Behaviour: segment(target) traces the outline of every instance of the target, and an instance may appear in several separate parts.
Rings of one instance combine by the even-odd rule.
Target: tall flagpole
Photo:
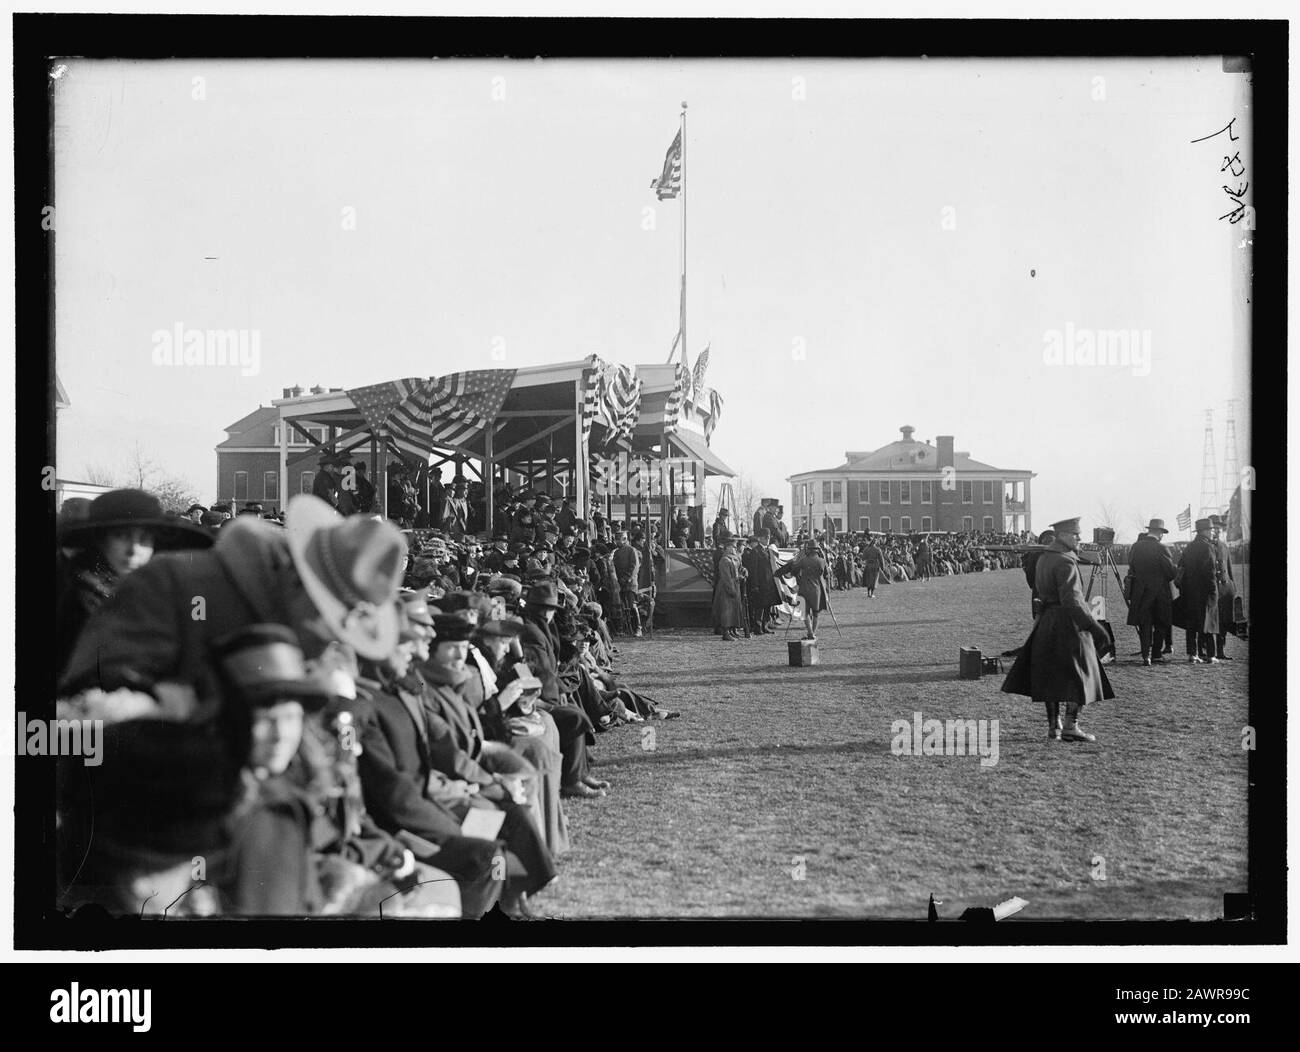
[[[680,317],[680,333],[682,362],[684,370],[688,368],[686,325],[687,321],[686,300],[686,235],[687,225],[686,202],[686,115],[687,103],[684,99],[681,104],[681,187],[681,272]]]

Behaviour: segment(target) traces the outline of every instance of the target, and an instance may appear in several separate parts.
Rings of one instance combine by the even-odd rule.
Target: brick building
[[[260,406],[224,429],[228,437],[216,446],[218,474],[216,500],[259,501],[268,512],[279,510],[279,410],[274,406]],[[319,457],[311,454],[310,442],[290,428],[288,468],[289,495],[311,492]],[[304,428],[318,443],[328,439],[324,427],[310,425]],[[286,399],[304,396],[303,388],[285,388],[282,395]],[[324,393],[325,388],[313,388],[308,394]]]
[[[1032,529],[1030,487],[1033,471],[998,468],[973,460],[968,452],[954,450],[954,436],[938,436],[934,443],[913,439],[914,427],[901,427],[902,439],[868,452],[845,452],[845,463],[832,468],[795,474],[787,479],[792,485],[790,515],[794,530],[807,527],[810,516],[815,529],[821,529],[827,516],[838,531],[907,532],[952,532],[973,530],[1018,532]]]

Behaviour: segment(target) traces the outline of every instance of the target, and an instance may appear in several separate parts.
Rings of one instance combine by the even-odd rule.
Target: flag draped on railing
[[[664,409],[663,429],[665,434],[671,434],[676,432],[680,419],[681,411],[686,400],[689,381],[689,375],[686,369],[681,363],[676,363],[675,368],[675,376],[674,385],[667,398]]]
[[[588,358],[583,374],[583,408],[582,429],[584,442],[588,442],[592,423],[599,422],[610,431],[605,444],[617,438],[630,439],[636,426],[640,410],[642,384],[633,367],[604,362],[597,356],[593,355]]]

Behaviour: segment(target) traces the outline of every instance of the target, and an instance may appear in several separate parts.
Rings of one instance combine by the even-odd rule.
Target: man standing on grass
[[[1160,542],[1167,531],[1162,519],[1152,519],[1145,534],[1132,545],[1129,555],[1130,574],[1133,580],[1128,612],[1127,623],[1138,628],[1143,666],[1168,663],[1161,654],[1160,642],[1164,637],[1165,626],[1172,625],[1172,606],[1169,584],[1177,574],[1169,550]],[[1153,633],[1155,634],[1153,655]]]
[[[1043,609],[1002,686],[1003,692],[1030,696],[1045,705],[1049,724],[1049,739],[1092,742],[1096,737],[1084,731],[1077,720],[1086,703],[1115,697],[1098,659],[1097,650],[1110,642],[1105,629],[1092,615],[1084,596],[1076,554],[1080,540],[1080,519],[1074,518],[1051,524],[1056,538],[1040,555],[1035,568],[1035,590],[1042,601]],[[1061,726],[1060,705],[1066,703],[1065,726]]]

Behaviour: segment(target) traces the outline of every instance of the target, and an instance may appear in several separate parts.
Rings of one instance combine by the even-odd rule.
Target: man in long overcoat
[[[758,533],[752,546],[747,549],[742,559],[742,565],[748,576],[748,599],[751,630],[756,634],[769,634],[772,630],[768,625],[770,609],[779,603],[779,597],[775,582],[772,556],[769,548],[770,534],[765,530]]]
[[[1220,516],[1211,516],[1213,531],[1212,541],[1215,547],[1218,563],[1218,585],[1219,629],[1216,635],[1216,656],[1219,661],[1232,660],[1225,653],[1224,646],[1228,630],[1235,620],[1234,611],[1234,604],[1237,592],[1232,566],[1231,552],[1225,538],[1226,524]]]
[[[1049,723],[1049,738],[1070,741],[1095,741],[1095,736],[1084,731],[1078,724],[1079,713],[1087,702],[1114,698],[1114,693],[1097,657],[1097,647],[1110,643],[1104,627],[1093,617],[1084,596],[1076,553],[1081,536],[1078,517],[1052,524],[1056,539],[1041,554],[1036,567],[1035,589],[1042,600],[1043,610],[1001,687],[1004,692],[1029,696],[1045,705]],[[1066,705],[1065,726],[1060,725],[1060,704]]]
[[[1153,628],[1172,624],[1172,604],[1169,585],[1176,575],[1170,552],[1161,543],[1161,538],[1168,532],[1162,519],[1151,519],[1147,532],[1131,546],[1129,556],[1129,564],[1133,582],[1128,611],[1127,624],[1138,628],[1143,666],[1155,663],[1166,663],[1157,644],[1156,653],[1152,654]]]
[[[741,578],[743,571],[734,540],[728,537],[723,543],[721,555],[716,566],[717,578],[715,584],[712,609],[714,631],[720,632],[724,641],[732,641],[739,638],[739,627],[744,624],[745,613],[742,601]]]
[[[1177,581],[1181,597],[1185,605],[1185,633],[1188,662],[1192,664],[1207,663],[1218,664],[1214,638],[1219,630],[1217,551],[1211,539],[1212,523],[1207,517],[1195,522],[1196,536],[1184,551],[1180,562]]]

